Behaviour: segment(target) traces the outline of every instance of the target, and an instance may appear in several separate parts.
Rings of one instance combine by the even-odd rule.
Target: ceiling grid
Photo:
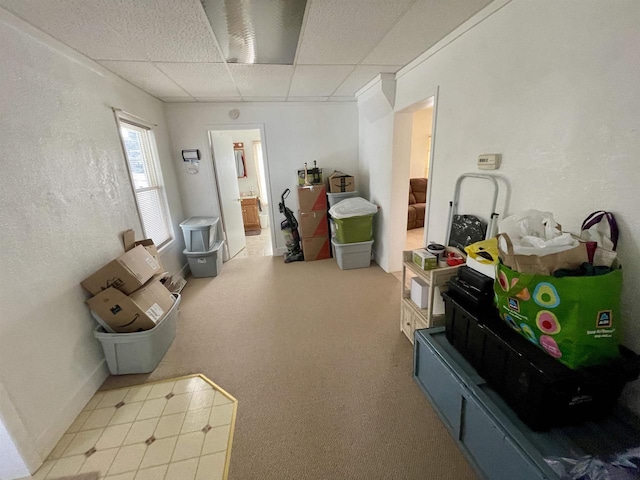
[[[355,92],[380,73],[394,73],[425,51],[491,2],[484,0],[307,0],[304,12],[298,6],[298,27],[288,27],[286,13],[266,12],[262,0],[247,0],[239,7],[243,29],[238,35],[238,26],[231,23],[238,20],[238,11],[226,12],[226,17],[208,17],[201,0],[138,0],[134,2],[106,0],[0,0],[0,7],[23,20],[152,95],[166,102],[205,101],[289,101],[332,102],[354,101]],[[282,23],[281,29],[299,28],[300,33],[297,39],[288,31],[281,35],[282,39],[297,42],[292,64],[264,63],[235,63],[236,57],[225,60],[225,51],[258,51],[254,58],[278,57],[273,45],[254,45],[265,35],[260,18],[250,18],[251,13]],[[205,0],[210,13],[224,12],[224,0]],[[231,33],[216,37],[216,25],[227,25]],[[266,39],[280,38],[267,33]],[[289,42],[288,52],[294,51]]]

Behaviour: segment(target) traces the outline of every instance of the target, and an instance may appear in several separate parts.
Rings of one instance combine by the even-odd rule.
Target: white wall
[[[640,58],[637,53],[640,42],[640,3],[634,0],[536,1],[514,0],[465,33],[461,31],[398,73],[395,110],[400,110],[426,98],[439,88],[436,118],[435,149],[430,178],[431,212],[428,222],[429,240],[440,241],[445,239],[448,204],[452,197],[455,180],[462,173],[476,170],[477,156],[482,153],[502,153],[503,164],[498,173],[508,179],[512,189],[509,210],[513,212],[529,208],[552,211],[565,229],[577,232],[582,221],[592,210],[603,209],[614,212],[621,228],[619,252],[625,275],[623,301],[625,343],[640,352],[640,325],[634,320],[640,312],[640,299],[635,291],[640,279],[640,227],[637,189],[640,182],[640,98],[637,94],[637,84],[640,77]],[[627,402],[640,412],[639,389],[637,382],[626,390]],[[378,165],[370,165],[370,172],[378,172]],[[362,138],[361,142],[374,142],[373,138]]]
[[[433,107],[421,109],[413,113],[411,148],[410,171],[410,178],[428,178],[428,173],[429,148],[430,144],[429,139],[431,135],[432,127],[432,121]]]
[[[155,131],[172,217],[176,225],[183,217],[166,129],[162,103],[29,27],[0,9],[0,61],[5,67],[0,72],[0,144],[3,150],[0,172],[1,271],[5,280],[0,295],[3,314],[0,318],[0,417],[31,470],[45,457],[107,375],[101,348],[92,335],[95,325],[84,302],[88,295],[79,286],[81,280],[123,251],[120,234],[132,226],[141,236],[141,228],[111,106],[118,107],[158,125]],[[165,267],[173,271],[182,267],[182,239],[161,253]],[[9,446],[2,443],[0,459]]]
[[[295,189],[297,182],[297,171],[305,162],[312,163],[314,159],[325,172],[331,172],[335,169],[347,172],[356,172],[358,162],[358,139],[357,108],[355,103],[252,103],[166,104],[166,112],[173,146],[177,155],[181,149],[194,148],[200,149],[203,160],[200,165],[200,174],[190,175],[178,164],[177,173],[183,195],[184,208],[186,216],[220,214],[215,189],[212,184],[212,162],[207,133],[211,129],[224,129],[230,125],[248,129],[264,124],[265,134],[263,140],[267,155],[265,162],[271,189],[269,205],[272,220],[269,225],[279,225],[282,216],[278,211],[278,204],[282,192],[288,187],[293,191],[286,204],[296,213],[298,207]],[[281,234],[276,230],[274,250],[282,254],[286,248]],[[234,121],[229,118],[228,112],[235,108],[239,109],[240,117]]]

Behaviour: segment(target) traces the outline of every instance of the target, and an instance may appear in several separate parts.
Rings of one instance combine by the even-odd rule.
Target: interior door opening
[[[391,211],[392,220],[389,232],[388,272],[394,272],[398,277],[402,266],[402,251],[427,246],[430,203],[430,197],[433,185],[429,182],[434,178],[435,156],[435,136],[437,120],[437,107],[438,93],[436,89],[432,95],[399,111],[394,114],[392,184],[393,193]]]
[[[432,135],[433,113],[433,97],[431,97],[429,105],[412,113],[411,132],[411,147],[409,177],[409,194],[407,216],[407,227],[405,243],[405,249],[410,250],[424,247],[426,240],[425,236],[426,210]]]
[[[214,165],[214,170],[219,202],[228,258],[241,258],[273,255],[273,232],[269,188],[262,128],[246,126],[242,128],[211,130],[210,134]]]

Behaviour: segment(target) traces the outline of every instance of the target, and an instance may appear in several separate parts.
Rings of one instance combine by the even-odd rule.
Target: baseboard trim
[[[179,275],[186,279],[187,276],[190,272],[188,263],[185,263],[179,271],[178,274]]]
[[[35,446],[36,450],[42,459],[46,459],[57,443],[108,376],[109,374],[105,360],[103,359],[76,392],[63,410],[54,417],[54,422],[48,426],[35,442]],[[31,473],[41,466],[39,465]]]

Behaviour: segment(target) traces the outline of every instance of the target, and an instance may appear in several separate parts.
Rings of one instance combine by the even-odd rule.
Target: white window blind
[[[130,122],[120,117],[120,130],[124,149],[136,198],[139,213],[145,236],[152,239],[158,248],[169,242],[172,238],[167,204],[158,163],[152,143],[153,139],[150,129]]]

